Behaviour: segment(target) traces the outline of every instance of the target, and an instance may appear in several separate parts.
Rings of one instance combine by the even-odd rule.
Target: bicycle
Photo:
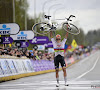
[[[47,34],[51,31],[56,31],[57,27],[54,23],[51,22],[50,18],[51,16],[44,15],[45,18],[49,20],[49,23],[43,22],[38,23],[34,25],[33,25],[32,29],[34,33],[41,35],[43,35]],[[69,33],[76,35],[77,35],[81,32],[80,31],[74,24],[70,23],[67,22],[72,21],[70,18],[72,17],[76,17],[73,15],[71,15],[67,18],[65,18],[66,20],[67,21],[62,24],[63,29]],[[58,19],[61,20],[65,20],[63,19]]]

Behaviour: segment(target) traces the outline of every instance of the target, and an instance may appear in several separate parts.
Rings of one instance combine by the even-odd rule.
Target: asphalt
[[[64,82],[63,73],[62,71],[59,72],[60,86],[61,87],[56,87],[56,85],[55,72],[45,74],[34,76],[27,77],[15,80],[5,82],[1,83],[0,84],[0,90],[87,90],[85,89],[90,90],[100,90],[100,51],[98,51],[85,58],[81,60],[77,63],[71,66],[66,69],[67,73],[67,79],[69,86],[64,86]]]

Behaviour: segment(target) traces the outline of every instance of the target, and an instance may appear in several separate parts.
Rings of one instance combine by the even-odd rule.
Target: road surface
[[[95,52],[96,53],[90,55],[90,56],[83,59],[79,62],[71,66],[66,69],[67,70],[67,74],[68,82],[69,86],[64,86],[63,72],[61,71],[59,72],[60,80],[60,87],[56,87],[56,85],[55,72],[45,74],[34,76],[27,77],[11,81],[7,81],[7,82],[0,83],[0,90],[100,90],[100,51],[99,51]]]

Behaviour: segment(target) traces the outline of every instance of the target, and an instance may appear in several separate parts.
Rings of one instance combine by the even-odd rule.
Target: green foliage
[[[12,6],[13,8],[12,4],[12,0],[0,0],[0,23],[8,23],[13,22],[13,17],[12,19],[13,15],[13,10]]]
[[[86,42],[88,42],[88,45],[92,45],[91,46],[97,43],[98,42],[100,42],[100,29],[96,30],[92,30],[87,33],[86,38]]]

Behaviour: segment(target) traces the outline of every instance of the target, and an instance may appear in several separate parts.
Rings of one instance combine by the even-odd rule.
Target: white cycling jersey
[[[57,43],[56,40],[53,38],[51,38],[52,44],[53,42],[53,47],[55,52],[55,56],[59,55],[64,56],[64,51],[65,43],[67,39],[64,38],[62,41],[63,42]]]

